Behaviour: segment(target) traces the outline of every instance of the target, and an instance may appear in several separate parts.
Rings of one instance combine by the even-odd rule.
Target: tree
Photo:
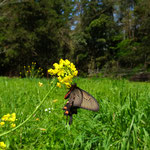
[[[1,26],[0,31],[0,36],[2,37],[0,40],[0,47],[1,45],[0,51],[4,53],[0,57],[2,57],[3,61],[1,65],[5,66],[5,70],[7,67],[7,71],[11,70],[13,72],[16,70],[20,70],[25,64],[29,64],[33,61],[37,61],[39,65],[47,69],[45,66],[52,63],[57,60],[61,57],[65,57],[64,51],[69,51],[69,43],[64,39],[68,39],[70,28],[68,21],[68,19],[72,10],[71,1],[49,0],[50,1],[44,0],[40,1],[26,1],[18,3],[11,3],[5,6],[1,9],[1,13],[3,17],[0,21]]]

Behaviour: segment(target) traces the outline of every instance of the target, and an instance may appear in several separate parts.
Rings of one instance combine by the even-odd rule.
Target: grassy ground
[[[66,94],[67,90],[63,88],[59,89],[57,88],[51,93],[49,95],[46,100],[34,116],[24,125],[13,132],[2,137],[0,137],[0,141],[4,141],[6,143],[10,150],[21,150],[19,149],[27,150],[52,150],[50,149],[59,150],[63,149],[70,150],[87,150],[91,149],[96,150],[122,150],[126,149],[141,150],[149,150],[150,148],[150,83],[136,83],[123,80],[117,80],[93,78],[76,78],[76,82],[79,87],[85,90],[95,97],[99,103],[100,107],[99,113],[86,110],[80,109],[73,119],[73,124],[70,126],[66,124],[66,118],[64,117],[62,108],[65,104],[64,95]],[[50,80],[42,79],[21,79],[0,77],[0,117],[6,114],[15,112],[17,115],[17,125],[24,121],[33,111],[48,91],[50,87]],[[43,82],[43,86],[39,88],[38,82]],[[44,111],[50,107],[52,111]],[[1,127],[0,132],[5,132]],[[59,101],[52,101],[57,100]]]

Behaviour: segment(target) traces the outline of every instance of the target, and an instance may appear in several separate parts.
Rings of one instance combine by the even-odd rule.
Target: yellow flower
[[[54,102],[53,103],[57,102],[59,100],[56,99],[52,101]]]
[[[60,68],[59,67],[58,63],[54,63],[53,65],[55,68],[56,69]]]
[[[57,87],[61,88],[61,85],[58,81],[57,83]]]
[[[71,86],[72,85],[68,82],[67,82],[64,84],[68,87],[66,88],[70,88]]]
[[[46,131],[46,129],[42,128],[38,128],[42,131]]]
[[[2,121],[7,121],[9,119],[10,115],[11,114],[6,114],[8,115],[4,115],[2,118]]]
[[[58,87],[61,87],[61,84],[65,84],[67,87],[67,88],[71,86],[72,80],[74,76],[77,76],[78,72],[76,69],[74,64],[73,63],[69,63],[71,62],[67,59],[66,60],[60,59],[59,63],[60,64],[56,63],[53,64],[54,68],[55,69],[49,69],[48,72],[50,75],[57,75],[57,78],[59,82],[57,84]]]
[[[70,67],[72,71],[76,71],[75,65],[72,63],[71,63]]]
[[[0,142],[0,148],[5,149],[6,148],[6,144],[4,142]]]
[[[16,120],[16,114],[14,113],[12,113],[8,120],[8,121],[13,122]]]
[[[58,76],[64,76],[64,70],[60,70],[58,73]]]
[[[13,118],[14,116],[16,119],[16,113],[13,113],[11,114]]]
[[[0,126],[4,126],[5,122],[0,122]]]
[[[39,82],[39,86],[42,87],[43,85],[43,83]]]
[[[59,76],[57,79],[59,80],[59,82],[63,81],[61,80],[63,79]]]
[[[63,59],[60,59],[59,63],[62,64],[65,62]]]
[[[11,126],[12,128],[16,127],[16,124],[12,123]]]
[[[54,75],[58,73],[60,71],[58,69],[54,69],[53,72]]]
[[[78,72],[77,70],[72,73],[74,74],[72,75],[77,76]]]
[[[11,117],[12,115],[12,121],[13,123],[16,119],[16,113],[12,113]]]
[[[64,77],[63,81],[64,79],[64,82],[70,82],[73,77],[74,76],[70,75],[65,77]]]
[[[36,118],[36,121],[39,121],[39,118]]]
[[[50,75],[53,75],[53,69],[49,69],[48,72]]]
[[[66,65],[70,65],[70,61],[67,59],[66,58],[65,63]]]

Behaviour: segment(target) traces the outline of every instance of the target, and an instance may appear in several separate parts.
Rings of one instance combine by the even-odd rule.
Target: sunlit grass
[[[4,141],[10,149],[29,149],[31,150],[40,149],[44,150],[49,149],[66,149],[71,150],[80,149],[92,149],[96,150],[107,149],[143,149],[147,150],[150,149],[150,98],[150,83],[136,83],[123,80],[117,80],[93,78],[76,78],[75,80],[78,86],[88,92],[96,98],[100,106],[100,111],[96,112],[80,109],[78,114],[73,116],[73,124],[70,126],[66,125],[66,118],[64,117],[62,108],[65,103],[64,96],[67,91],[65,88],[57,88],[51,93],[35,115],[23,126],[12,133],[9,134],[0,138],[0,141]],[[6,114],[15,112],[18,120],[16,122],[17,125],[24,121],[32,112],[49,90],[50,86],[50,80],[44,79],[21,79],[0,77],[0,117]],[[44,84],[43,86],[39,86],[39,82]],[[49,108],[50,108],[50,112],[44,110]]]

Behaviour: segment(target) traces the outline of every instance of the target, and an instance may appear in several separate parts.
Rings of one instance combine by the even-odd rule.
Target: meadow
[[[133,150],[150,150],[150,83],[130,82],[126,80],[118,80],[103,78],[82,78],[78,77],[74,80],[80,88],[88,92],[96,98],[99,104],[100,108],[99,112],[94,112],[82,109],[79,110],[77,115],[74,115],[72,126],[66,125],[66,118],[62,109],[65,103],[64,96],[68,90],[64,88],[55,88],[48,96],[45,101],[31,119],[18,129],[4,136],[0,137],[0,141],[5,141],[8,150],[62,150]],[[4,114],[16,112],[17,118],[16,125],[21,123],[31,114],[47,93],[52,85],[50,83],[51,79],[10,78],[4,77],[0,77],[0,119]],[[0,134],[7,130],[0,128]],[[39,82],[43,83],[43,86],[39,86]]]

